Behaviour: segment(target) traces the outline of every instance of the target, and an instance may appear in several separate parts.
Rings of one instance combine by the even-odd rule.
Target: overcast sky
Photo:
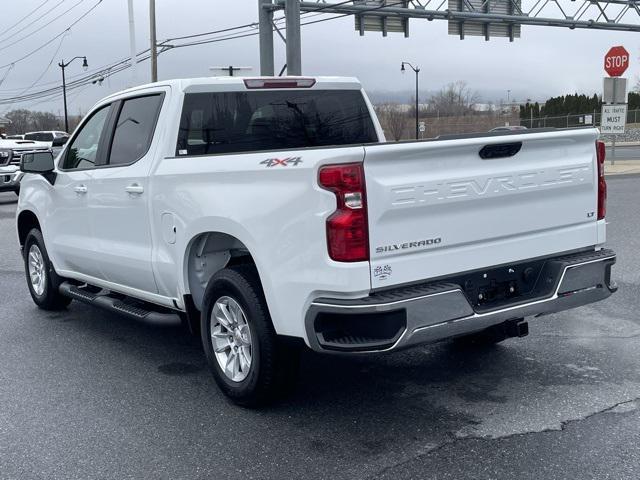
[[[527,26],[522,26],[522,37],[511,43],[506,38],[495,38],[488,42],[481,38],[468,37],[463,41],[447,34],[447,21],[410,20],[410,38],[395,33],[383,38],[379,33],[367,33],[363,38],[355,32],[353,18],[347,17],[302,27],[303,75],[345,75],[358,77],[368,90],[402,92],[409,98],[414,87],[414,75],[400,75],[400,61],[408,61],[421,67],[421,89],[433,91],[452,81],[464,80],[487,101],[506,100],[507,90],[511,90],[511,98],[543,100],[549,96],[575,92],[601,93],[603,55],[612,45],[624,45],[631,54],[631,66],[627,73],[632,85],[639,72],[637,34]],[[71,29],[61,42],[57,40],[26,60],[17,63],[0,86],[0,99],[16,95],[43,76],[29,92],[55,86],[47,83],[60,81],[59,60],[85,54],[92,69],[129,56],[127,0],[103,0],[97,8]],[[157,20],[158,40],[230,27],[257,21],[257,0],[157,0]],[[210,75],[209,66],[229,64],[254,67],[253,74],[259,74],[258,36],[168,51],[159,57],[159,79]],[[7,64],[30,52],[60,32],[97,2],[97,0],[48,0],[44,6],[15,29],[0,35],[0,64]],[[124,71],[104,81],[103,85],[91,85],[70,94],[69,107],[71,113],[85,112],[98,99],[132,84],[131,71]],[[0,32],[4,32],[45,0],[3,1],[0,19]],[[134,0],[137,50],[148,48],[148,0]],[[29,108],[61,112],[62,99],[37,103],[33,101],[13,105],[9,108]],[[284,44],[276,36],[276,71],[284,64]],[[149,62],[138,65],[137,83],[149,82]],[[76,61],[66,70],[69,77],[83,73],[80,61]],[[48,26],[43,25],[77,3],[76,7]],[[630,11],[626,19],[630,23],[637,23],[637,15]],[[576,9],[579,2],[567,2],[570,9]],[[43,18],[38,16],[52,8],[52,12]],[[0,106],[0,114],[7,111],[7,106]],[[0,80],[7,72],[0,69]],[[11,46],[23,36],[29,36]]]

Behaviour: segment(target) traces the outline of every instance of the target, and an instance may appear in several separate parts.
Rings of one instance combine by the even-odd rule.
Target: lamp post
[[[83,59],[83,63],[82,65],[85,71],[88,67],[86,56],[77,56],[65,63],[63,59],[58,65],[62,70],[62,77],[63,95],[64,109],[65,127],[65,131],[68,133],[69,128],[68,123],[67,102],[66,93],[66,89],[65,68],[71,64],[75,59]]]
[[[401,72],[404,73],[405,71],[405,65],[408,65],[415,73],[416,78],[415,83],[415,91],[416,89],[415,98],[415,135],[417,140],[419,137],[419,100],[418,96],[419,80],[419,76],[420,68],[414,67],[411,63],[407,62],[401,62]]]

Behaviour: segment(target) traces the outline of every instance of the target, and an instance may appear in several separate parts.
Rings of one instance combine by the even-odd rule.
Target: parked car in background
[[[36,132],[27,132],[24,136],[25,139],[41,142],[47,142],[55,158],[62,150],[62,148],[66,143],[69,137],[68,133],[61,131],[38,131]]]
[[[49,142],[51,147],[60,147],[65,144],[69,137],[68,133],[61,131],[39,131],[35,132],[28,132],[24,135],[24,139],[28,140],[32,140],[40,142]]]
[[[25,140],[16,140],[15,139],[0,139],[0,192],[14,191],[17,195],[19,192],[22,175],[19,169],[21,159],[24,152],[31,151],[52,151],[48,143]]]

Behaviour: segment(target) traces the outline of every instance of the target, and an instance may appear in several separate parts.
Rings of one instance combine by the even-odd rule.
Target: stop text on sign
[[[604,68],[608,75],[612,77],[617,77],[622,75],[627,69],[629,65],[629,54],[623,46],[615,46],[610,49],[605,56],[604,61]]]

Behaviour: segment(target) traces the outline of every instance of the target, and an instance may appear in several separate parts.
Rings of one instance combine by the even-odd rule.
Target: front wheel
[[[224,269],[215,274],[209,282],[204,295],[201,323],[202,342],[209,366],[218,385],[226,396],[239,405],[253,407],[270,402],[287,392],[295,381],[300,353],[294,348],[282,344],[273,327],[256,270],[253,266],[242,265]]]
[[[25,270],[29,291],[35,304],[42,309],[47,310],[60,310],[70,305],[71,299],[60,294],[58,290],[61,280],[56,273],[49,259],[41,232],[37,229],[32,229],[27,235],[24,246],[24,256]]]

